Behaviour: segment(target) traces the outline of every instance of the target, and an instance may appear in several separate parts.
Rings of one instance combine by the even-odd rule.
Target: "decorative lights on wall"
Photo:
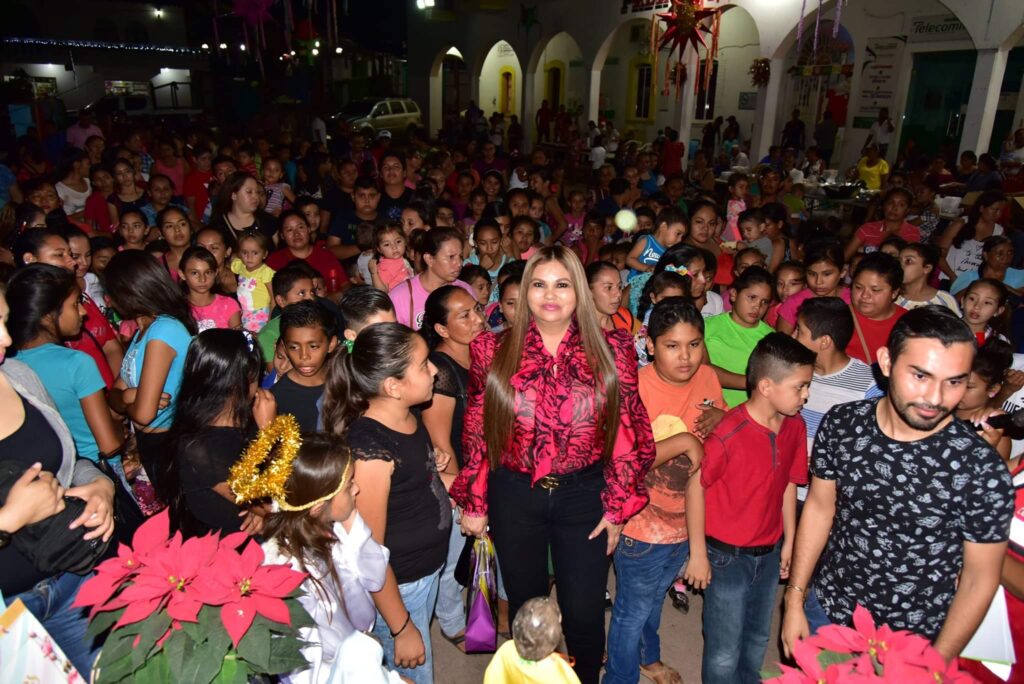
[[[0,42],[6,45],[88,49],[117,50],[135,52],[149,52],[169,54],[202,55],[202,49],[180,46],[155,45],[138,43],[120,43],[84,40],[70,40],[18,37],[0,37]],[[221,48],[227,48],[222,43]]]

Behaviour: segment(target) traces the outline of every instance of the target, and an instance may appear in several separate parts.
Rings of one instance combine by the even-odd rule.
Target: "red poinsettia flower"
[[[236,647],[251,625],[257,613],[272,621],[284,624],[291,624],[289,611],[284,599],[302,583],[306,575],[285,565],[263,565],[265,557],[260,545],[251,540],[241,554],[223,548],[217,555],[209,573],[205,574],[200,582],[202,591],[208,598],[207,603],[222,604],[221,618],[225,628]]]
[[[167,544],[170,533],[169,513],[165,510],[145,521],[134,533],[131,548],[123,544],[118,545],[117,557],[108,559],[97,566],[95,575],[82,586],[73,605],[77,607],[93,606],[90,615],[114,608],[106,603],[127,579],[131,578],[147,561],[148,555],[156,549]]]
[[[923,673],[924,677],[920,681],[926,681],[930,684],[938,683],[943,684],[972,684],[977,680],[971,675],[960,670],[956,658],[948,663],[942,655],[929,644],[928,647],[919,652],[914,652],[903,654],[894,654],[886,664],[886,673],[893,667],[893,661],[899,659],[901,666],[912,667]]]
[[[853,620],[856,630],[867,640],[867,647],[863,649],[884,665],[890,654],[896,652],[907,654],[919,653],[930,647],[930,643],[922,637],[903,630],[893,630],[887,625],[876,626],[873,618],[867,609],[858,604],[853,615]]]
[[[218,549],[219,540],[215,534],[183,540],[177,532],[165,546],[150,553],[145,564],[136,575],[133,582],[121,594],[108,604],[114,607],[128,606],[115,627],[133,623],[146,618],[166,602],[167,611],[171,618],[181,621],[196,622],[198,614],[204,603],[209,603],[200,591],[203,584],[194,582],[210,565]]]

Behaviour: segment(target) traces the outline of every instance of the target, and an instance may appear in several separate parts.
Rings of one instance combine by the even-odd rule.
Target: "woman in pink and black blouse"
[[[559,245],[541,248],[527,263],[522,281],[527,305],[503,337],[485,331],[472,342],[469,393],[463,437],[465,464],[449,493],[463,507],[462,528],[467,535],[483,535],[489,521],[509,599],[511,621],[519,607],[530,598],[548,593],[548,550],[550,546],[567,644],[582,684],[597,684],[604,650],[604,602],[609,556],[615,548],[624,523],[648,503],[644,478],[656,455],[649,419],[637,392],[637,361],[632,338],[626,331],[602,331],[580,262],[572,251]]]

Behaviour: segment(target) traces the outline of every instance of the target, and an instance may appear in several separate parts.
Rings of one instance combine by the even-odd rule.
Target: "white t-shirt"
[[[64,184],[63,181],[56,183],[55,188],[58,195],[63,204],[64,213],[69,216],[84,210],[86,202],[91,192],[91,185],[89,179],[84,179],[86,186],[86,191],[80,192]]]
[[[594,146],[590,152],[590,159],[593,169],[597,170],[603,166],[607,157],[607,150],[601,146]]]
[[[870,134],[873,138],[873,142],[878,145],[886,145],[890,144],[891,138],[893,132],[889,130],[889,122],[878,122],[877,120],[870,126]]]
[[[960,247],[950,245],[946,258],[949,265],[957,276],[966,272],[977,271],[983,262],[983,240],[971,239],[963,242]],[[1004,228],[997,223],[993,230],[992,236],[998,236],[1004,234]],[[948,279],[943,273],[941,279]]]
[[[701,313],[704,318],[708,318],[725,312],[723,298],[719,294],[709,290],[706,294],[706,304],[701,308]]]
[[[1024,409],[1024,387],[1006,399],[1001,408],[1008,413]],[[1019,455],[1024,452],[1024,439],[1012,439],[1011,458]],[[1015,354],[1013,356],[1013,362],[1010,369],[1017,370],[1024,370],[1024,354]]]

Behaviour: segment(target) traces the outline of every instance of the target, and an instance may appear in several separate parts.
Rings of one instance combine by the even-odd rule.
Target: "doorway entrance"
[[[915,54],[905,116],[900,143],[901,150],[911,138],[916,141],[916,149],[927,154],[941,153],[950,163],[954,162],[962,133],[974,72],[977,53],[972,50]]]

